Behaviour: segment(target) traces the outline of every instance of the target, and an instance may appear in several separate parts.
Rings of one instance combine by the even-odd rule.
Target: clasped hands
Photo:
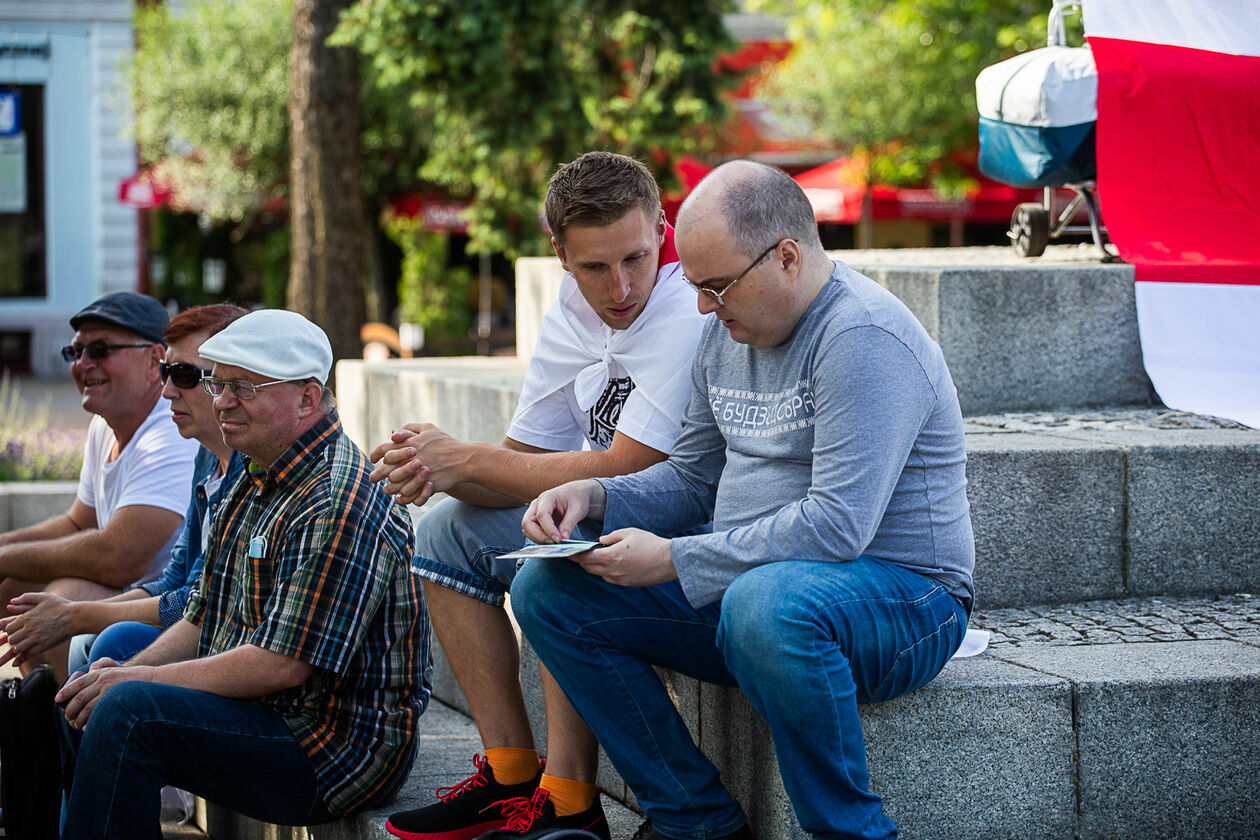
[[[7,644],[7,648],[0,652],[0,665],[12,662],[16,665],[21,665],[30,657],[39,655],[66,640],[75,632],[70,622],[69,612],[72,602],[67,599],[48,592],[26,592],[11,600],[7,607],[8,612],[15,614],[0,619],[0,645]]]
[[[56,694],[55,702],[64,708],[65,717],[72,727],[80,730],[84,728],[96,704],[109,688],[124,681],[151,681],[152,667],[140,665],[124,665],[106,656],[93,662],[87,672],[81,672],[71,678]]]
[[[377,446],[369,455],[370,461],[376,465],[369,478],[376,483],[384,482],[381,489],[388,494],[394,495],[400,504],[423,505],[434,492],[444,492],[464,479],[458,472],[466,460],[463,443],[431,423],[411,423],[393,431],[390,440]]]

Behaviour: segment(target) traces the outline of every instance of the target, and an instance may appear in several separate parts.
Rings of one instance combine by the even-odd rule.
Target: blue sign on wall
[[[17,91],[0,91],[0,137],[16,135],[21,132],[20,105],[20,97]]]

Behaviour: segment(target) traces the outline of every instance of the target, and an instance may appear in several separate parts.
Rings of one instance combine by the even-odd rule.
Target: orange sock
[[[599,795],[600,789],[598,785],[548,775],[544,773],[539,786],[547,790],[557,816],[566,816],[579,813],[588,809],[593,805]]]
[[[493,771],[495,780],[500,784],[511,785],[525,782],[539,776],[539,756],[537,750],[518,748],[489,748],[484,751],[485,757]]]

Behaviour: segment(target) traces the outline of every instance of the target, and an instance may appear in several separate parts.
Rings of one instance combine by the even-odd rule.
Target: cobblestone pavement
[[[1123,600],[1103,600],[1055,606],[976,610],[969,625],[991,632],[990,648],[1031,645],[1073,645],[1163,641],[1234,640],[1260,645],[1260,598],[1249,593],[1201,598],[1175,598],[1163,597]]]
[[[1147,408],[1084,409],[1076,412],[1048,411],[972,416],[965,418],[969,425],[985,430],[1031,432],[1035,431],[1094,430],[1128,431],[1143,430],[1225,429],[1248,430],[1248,427],[1228,419],[1194,414],[1161,407]]]

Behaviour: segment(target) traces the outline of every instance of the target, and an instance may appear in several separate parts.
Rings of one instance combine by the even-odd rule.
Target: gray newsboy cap
[[[165,344],[164,334],[169,318],[165,307],[153,298],[139,293],[122,291],[103,295],[70,318],[70,326],[77,330],[84,321],[98,321],[127,329],[155,343]]]
[[[212,362],[240,367],[273,379],[288,380],[317,379],[321,384],[326,383],[334,359],[329,340],[322,329],[298,313],[277,309],[265,309],[252,312],[238,319],[205,341],[197,351],[201,357]]]

